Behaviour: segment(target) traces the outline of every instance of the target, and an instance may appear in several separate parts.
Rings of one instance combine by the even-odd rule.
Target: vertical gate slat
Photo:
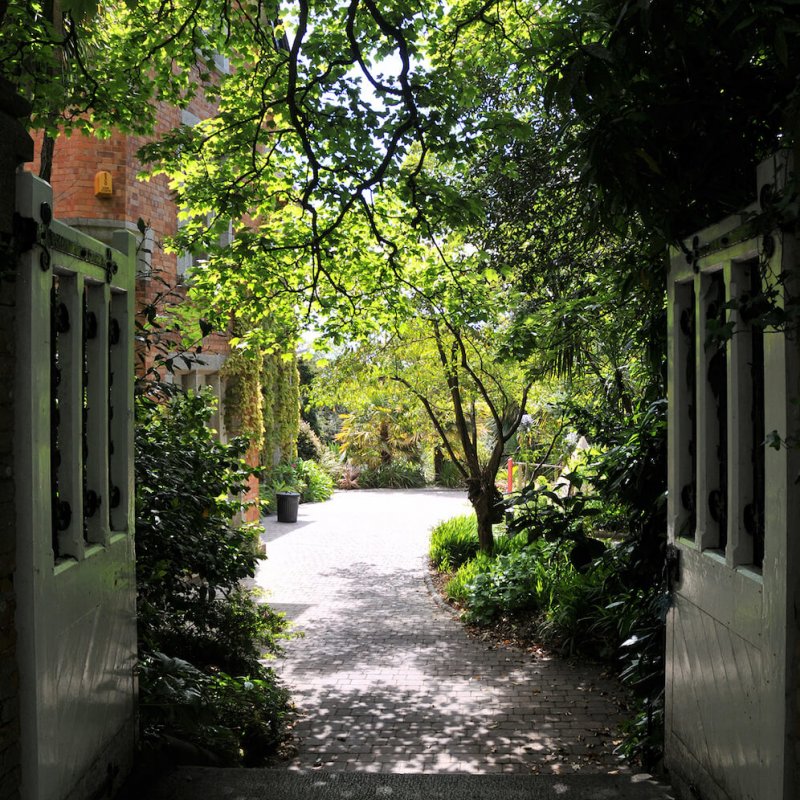
[[[113,451],[110,455],[109,480],[113,490],[117,488],[119,495],[110,506],[111,533],[132,533],[131,524],[134,513],[134,478],[132,466],[134,449],[133,416],[134,412],[132,403],[134,371],[134,340],[132,335],[124,335],[128,331],[132,331],[134,322],[134,293],[132,285],[127,292],[111,292],[109,325],[116,324],[121,334],[119,341],[113,345],[109,342],[109,372],[114,376],[109,395],[109,404],[114,410],[109,426],[110,440],[113,444]],[[135,236],[130,231],[119,231],[114,234],[112,246],[132,263],[136,264],[137,244]]]
[[[708,506],[708,496],[715,487],[713,474],[709,472],[708,463],[700,455],[710,449],[715,450],[718,444],[713,432],[715,419],[707,377],[710,361],[710,357],[705,346],[705,335],[707,320],[708,298],[710,279],[705,273],[696,277],[696,315],[695,337],[696,369],[695,382],[697,407],[695,411],[696,415],[697,451],[695,457],[698,462],[697,481],[697,494],[695,502],[697,531],[696,540],[702,549],[716,547],[717,543]]]
[[[739,333],[731,338],[729,349],[728,389],[729,405],[728,430],[729,453],[728,480],[730,505],[728,517],[729,530],[728,534],[727,561],[729,568],[753,563],[753,537],[744,529],[744,511],[746,506],[753,501],[753,427],[750,421],[754,412],[753,403],[751,365],[753,357],[752,341],[749,326],[735,308],[731,310],[731,317]],[[731,296],[739,300],[750,287],[750,269],[757,269],[757,265],[734,263],[731,268],[729,283]]]

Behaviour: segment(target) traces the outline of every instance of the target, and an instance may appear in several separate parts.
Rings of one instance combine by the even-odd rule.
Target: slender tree
[[[451,271],[442,274],[433,262],[407,266],[403,305],[393,304],[393,323],[352,343],[336,364],[320,374],[328,401],[342,400],[354,392],[367,393],[367,386],[383,387],[393,382],[418,404],[448,457],[464,479],[477,519],[481,549],[490,553],[493,547],[492,525],[503,519],[503,499],[495,485],[499,468],[523,416],[532,380],[528,366],[508,357],[505,338],[514,320],[506,305],[513,304],[514,290],[498,274],[488,275],[469,262],[480,257],[462,254],[460,264],[452,257],[445,260]]]

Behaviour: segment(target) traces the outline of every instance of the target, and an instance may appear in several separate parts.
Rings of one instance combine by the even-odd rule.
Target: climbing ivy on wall
[[[261,358],[245,351],[233,351],[226,361],[221,372],[226,381],[224,412],[226,428],[238,435],[244,436],[254,443],[262,443],[265,433],[265,422],[261,400]]]
[[[288,357],[279,353],[270,353],[263,356],[261,376],[262,412],[264,432],[261,461],[267,467],[296,458],[297,454],[297,440],[300,418],[299,375],[296,358],[292,355]]]
[[[236,434],[246,436],[259,450],[261,464],[268,467],[297,458],[297,440],[300,418],[299,374],[296,356],[292,353],[268,352],[252,345],[245,348],[233,350],[221,371],[226,380],[225,405],[225,421],[227,428]],[[249,336],[248,325],[243,320],[234,324],[232,343],[237,343]]]

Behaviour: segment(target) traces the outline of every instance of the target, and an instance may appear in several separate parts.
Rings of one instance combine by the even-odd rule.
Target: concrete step
[[[644,775],[507,775],[343,773],[327,773],[320,771],[290,772],[284,770],[254,769],[181,768],[140,795],[156,800],[675,800],[675,795],[665,786]]]

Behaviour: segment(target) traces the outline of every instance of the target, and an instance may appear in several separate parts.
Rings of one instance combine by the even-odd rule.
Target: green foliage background
[[[228,429],[251,440],[260,452],[261,463],[267,467],[297,458],[297,439],[300,421],[299,377],[296,358],[293,354],[265,353],[257,346],[234,348],[224,365],[222,373],[226,380],[225,401],[225,422]]]

